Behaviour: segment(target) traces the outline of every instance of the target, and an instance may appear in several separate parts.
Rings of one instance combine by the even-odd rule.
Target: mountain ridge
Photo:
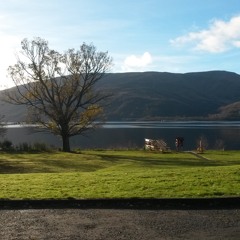
[[[120,118],[132,120],[139,119],[188,119],[203,119],[216,117],[218,119],[223,117],[219,109],[240,100],[239,90],[240,88],[240,75],[232,72],[222,71],[209,71],[207,72],[175,73],[161,72],[127,73],[114,73],[109,76],[116,85],[112,85],[115,95],[109,108],[110,118],[115,120],[119,120],[119,115],[123,115]],[[104,81],[108,81],[106,78]]]
[[[219,120],[223,119],[236,120],[240,119],[240,75],[233,72],[214,70],[216,71],[180,73],[158,72],[151,71],[147,72],[115,73],[108,73],[96,86],[99,90],[113,93],[113,95],[109,100],[105,108],[106,121],[137,120],[154,120],[169,119],[180,120],[184,119],[205,120],[209,119],[214,120]],[[11,105],[4,102],[0,101],[1,114],[5,115],[7,121],[24,121],[25,107],[21,106]]]

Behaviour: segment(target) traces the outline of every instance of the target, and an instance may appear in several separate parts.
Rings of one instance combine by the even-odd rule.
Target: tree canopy
[[[17,63],[9,67],[8,72],[16,87],[16,91],[5,90],[6,101],[16,104],[28,105],[28,119],[46,129],[56,135],[61,136],[63,143],[63,151],[70,151],[70,137],[81,134],[98,126],[99,122],[96,121],[103,112],[102,101],[108,97],[107,94],[97,89],[96,84],[111,67],[112,61],[107,52],[98,52],[93,44],[82,43],[79,50],[70,49],[63,53],[50,49],[46,40],[40,38],[36,38],[31,41],[25,39],[21,42],[22,50],[17,56]]]

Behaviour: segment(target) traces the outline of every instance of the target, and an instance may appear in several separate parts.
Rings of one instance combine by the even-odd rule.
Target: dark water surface
[[[89,133],[87,137],[81,136],[76,136],[71,139],[71,144],[72,148],[139,148],[143,148],[144,144],[144,138],[160,139],[164,139],[172,149],[175,148],[175,138],[179,136],[184,137],[184,149],[189,150],[196,149],[199,138],[203,138],[210,149],[216,148],[219,149],[224,148],[228,150],[235,150],[240,149],[240,121],[193,121],[169,122],[165,121],[163,122],[107,122],[103,127],[93,132]],[[9,139],[16,145],[20,143],[26,142],[28,143],[41,142],[57,147],[61,147],[61,139],[49,133],[33,133],[32,127],[22,127],[17,125],[8,126],[8,130],[5,138]]]

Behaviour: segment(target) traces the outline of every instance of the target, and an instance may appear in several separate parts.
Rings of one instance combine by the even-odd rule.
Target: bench
[[[162,139],[156,139],[158,140],[150,139],[146,139],[145,137],[145,150],[157,151],[164,152],[169,152],[170,150],[170,148],[168,147],[166,142]]]

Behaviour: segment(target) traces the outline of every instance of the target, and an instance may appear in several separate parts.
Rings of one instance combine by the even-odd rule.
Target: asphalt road
[[[240,197],[231,197],[227,198],[165,199],[95,199],[77,200],[73,199],[63,200],[0,200],[0,240],[23,240],[27,239],[38,240],[46,239],[69,240],[73,240],[77,239],[84,240],[145,240],[178,239],[212,239],[223,240],[240,239]]]
[[[240,239],[240,209],[224,209],[178,210],[174,209],[170,210],[158,209],[159,210],[119,209],[81,209],[34,209],[0,210],[0,239],[5,240],[40,240],[44,239],[49,240],[53,239],[60,240],[78,240],[150,240],[173,239],[214,239],[218,240],[225,239],[229,240],[234,239]]]

